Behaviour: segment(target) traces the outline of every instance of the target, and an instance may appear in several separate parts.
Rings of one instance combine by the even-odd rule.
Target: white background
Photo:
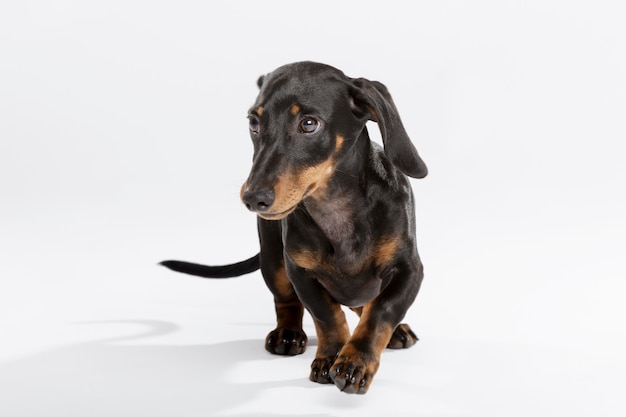
[[[618,1],[508,1],[440,2],[316,1],[220,2],[112,1],[3,1],[0,8],[0,415],[6,416],[478,416],[622,416],[626,414],[625,306],[626,202],[626,8]],[[283,64],[300,60],[314,60],[337,66],[350,76],[380,80],[390,88],[406,127],[431,171],[426,179],[413,181],[417,202],[418,245],[427,271],[423,288],[407,319],[422,340],[411,350],[384,352],[381,367],[367,396],[349,396],[307,380],[316,340],[309,316],[304,323],[312,344],[303,356],[279,359],[263,351],[263,338],[274,325],[273,303],[258,273],[228,281],[209,281],[176,274],[156,265],[167,257],[217,264],[242,260],[258,251],[254,217],[238,201],[239,188],[249,171],[251,152],[245,116],[256,95],[256,77]]]

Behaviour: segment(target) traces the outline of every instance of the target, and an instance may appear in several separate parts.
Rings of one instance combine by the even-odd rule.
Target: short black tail
[[[209,266],[181,261],[171,260],[164,261],[159,264],[173,270],[179,272],[206,278],[227,278],[239,276],[253,272],[259,269],[259,254],[258,254],[248,259],[234,264],[219,266]]]

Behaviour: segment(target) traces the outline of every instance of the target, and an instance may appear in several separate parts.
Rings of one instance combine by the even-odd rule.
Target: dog
[[[367,392],[378,369],[382,351],[386,348],[408,348],[419,340],[408,324],[400,323],[417,296],[423,277],[423,266],[417,251],[413,192],[407,176],[420,179],[427,175],[427,168],[407,134],[391,96],[383,84],[362,78],[348,78],[342,71],[324,64],[306,61],[287,64],[258,79],[259,95],[248,113],[250,134],[254,149],[251,171],[241,190],[241,200],[249,210],[257,214],[260,253],[249,259],[232,265],[208,266],[179,261],[165,261],[161,264],[175,271],[211,278],[227,278],[259,270],[274,297],[278,326],[266,337],[265,346],[271,354],[294,355],[305,352],[307,336],[301,327],[304,308],[312,315],[318,341],[317,351],[311,366],[310,380],[323,384],[335,384],[342,392],[363,394]],[[370,140],[366,126],[368,119],[377,122],[384,146]],[[342,305],[359,314],[358,326],[350,333]]]

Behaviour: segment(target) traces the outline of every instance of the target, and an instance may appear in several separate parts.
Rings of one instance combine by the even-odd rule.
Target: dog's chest
[[[360,239],[356,236],[355,225],[350,215],[343,216],[336,213],[326,213],[320,218],[316,219],[312,216],[301,213],[293,213],[283,224],[283,241],[286,252],[296,265],[304,269],[320,274],[338,276],[352,276],[363,270],[371,251],[369,242],[365,239]]]
[[[352,307],[362,306],[379,294],[383,282],[382,275],[371,261],[351,262],[342,261],[340,256],[316,252],[310,249],[303,249],[297,250],[286,250],[293,267],[288,269],[289,278],[297,286],[299,280],[315,280],[324,287],[337,302]]]
[[[323,233],[309,228],[304,234],[302,228],[292,227],[285,237],[285,250],[287,261],[291,266],[288,270],[290,279],[296,286],[299,280],[307,280],[314,279],[326,289],[337,302],[352,307],[362,306],[375,297],[380,291],[383,284],[386,268],[381,268],[376,261],[380,245],[375,242],[366,242],[356,239],[339,242],[331,242]]]

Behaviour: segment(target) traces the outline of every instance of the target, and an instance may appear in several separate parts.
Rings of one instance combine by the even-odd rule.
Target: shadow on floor
[[[270,361],[282,359],[264,352],[261,340],[240,340],[209,345],[184,346],[152,345],[125,345],[124,342],[133,342],[177,332],[180,328],[174,323],[149,320],[129,320],[105,323],[112,323],[140,325],[147,329],[135,335],[87,342],[60,348],[0,365],[0,389],[2,396],[0,403],[0,415],[15,417],[40,415],[69,417],[78,416],[178,416],[213,415],[253,400],[266,388],[285,386],[313,387],[304,374],[299,380],[274,381],[267,383],[238,384],[229,380],[229,372],[241,362],[259,360]]]

